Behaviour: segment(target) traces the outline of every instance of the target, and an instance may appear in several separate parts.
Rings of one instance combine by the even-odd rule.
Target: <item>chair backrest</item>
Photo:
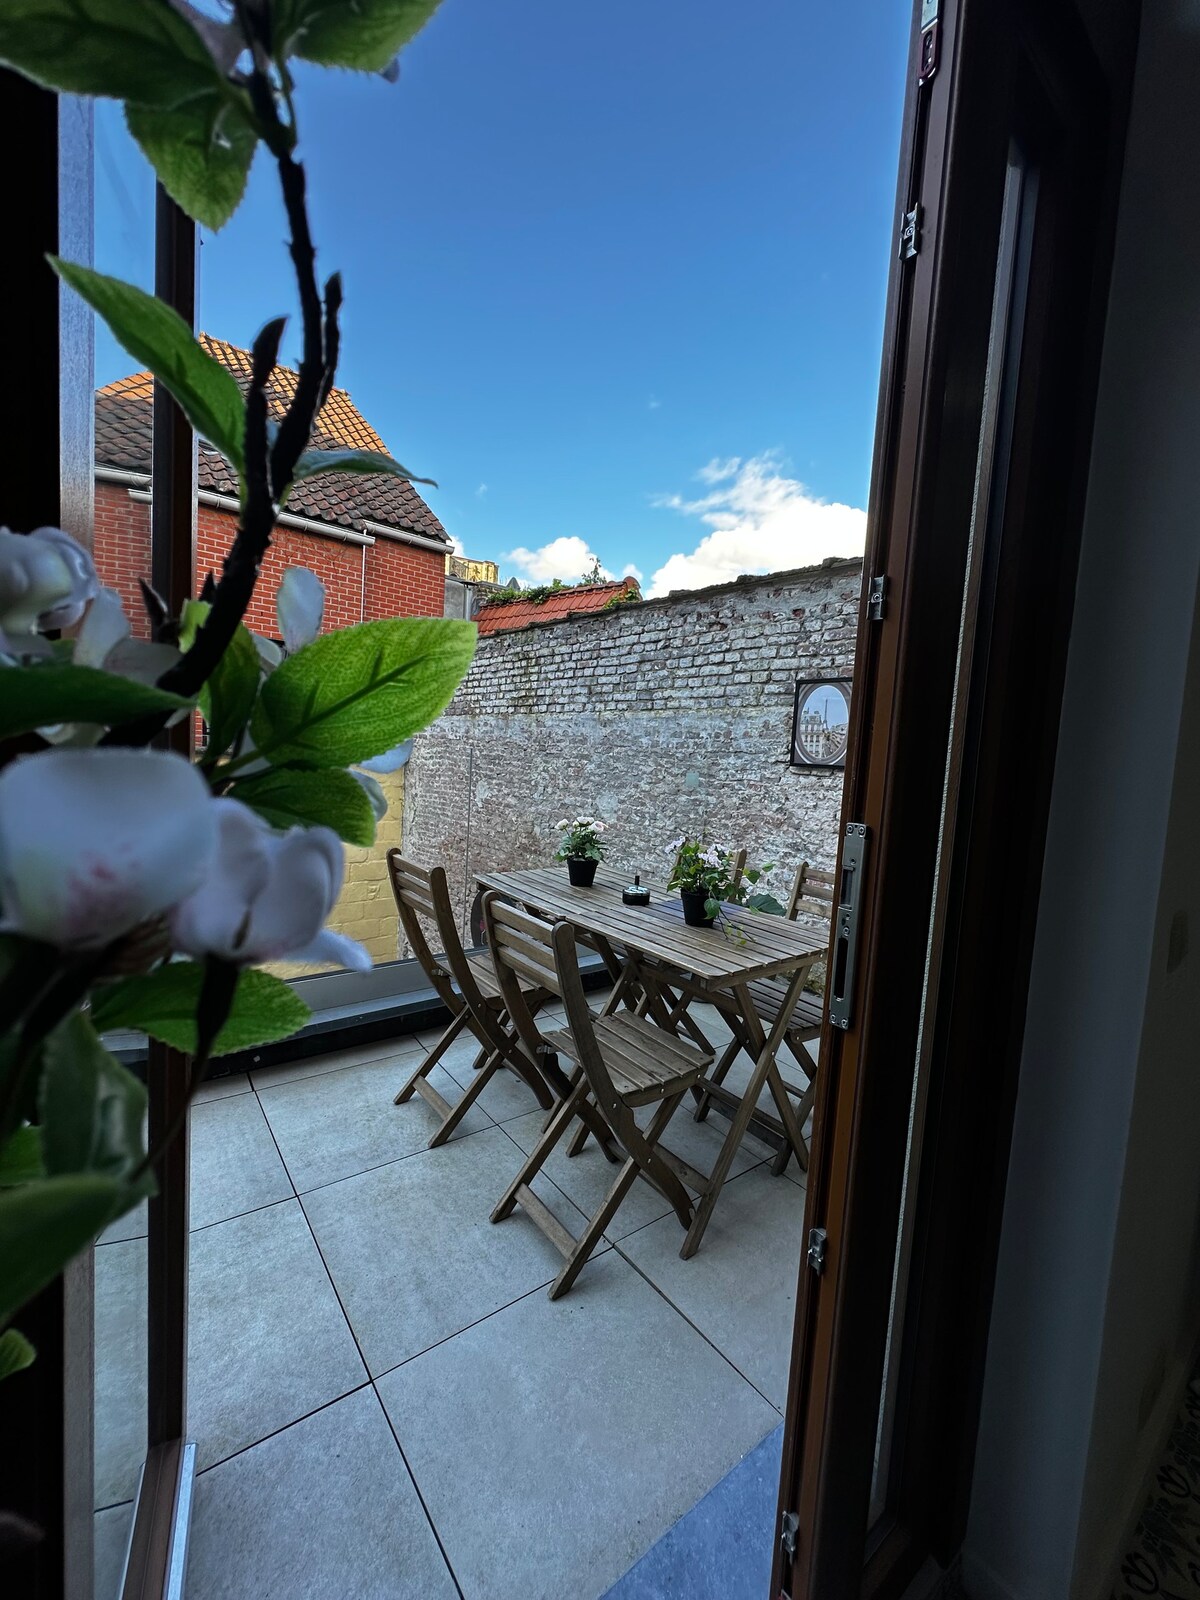
[[[454,918],[445,871],[439,866],[427,869],[403,857],[395,847],[387,852],[388,871],[403,931],[417,959],[443,1004],[454,1013],[464,1000],[490,1037],[490,1010],[468,962]],[[430,946],[423,923],[433,923],[441,949],[440,957]]]
[[[830,920],[833,914],[835,895],[835,874],[830,870],[813,867],[809,862],[802,862],[796,873],[787,908],[788,919],[795,920],[801,916]]]
[[[567,921],[553,923],[516,908],[492,894],[485,897],[484,912],[489,941],[504,1002],[526,1049],[537,1055],[546,1048],[520,993],[520,978],[540,985],[561,996],[579,1060],[594,1098],[612,1125],[620,1127],[627,1115],[601,1057],[579,971],[575,930]]]
[[[747,858],[747,850],[743,848],[734,855],[734,867],[730,887],[731,891],[736,890],[740,885],[745,869]]]

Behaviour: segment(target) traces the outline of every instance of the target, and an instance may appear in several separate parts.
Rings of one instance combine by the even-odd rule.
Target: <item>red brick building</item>
[[[325,474],[297,485],[282,512],[246,622],[254,631],[275,635],[274,592],[284,569],[292,564],[312,568],[326,585],[325,627],[333,628],[379,617],[444,614],[445,558],[453,547],[442,525],[412,484],[386,475]],[[119,380],[97,391],[95,417],[95,558],[101,581],[119,592],[137,632],[147,631],[137,579],[150,573],[149,481],[152,439],[152,379],[144,371]],[[218,573],[236,527],[236,476],[226,459],[202,439],[198,450],[197,593],[209,569]],[[334,389],[318,417],[314,448],[356,448],[388,453],[386,445],[342,389]],[[200,343],[246,387],[251,359],[245,350],[203,334]],[[281,415],[297,379],[293,369],[277,367],[267,394],[272,415]]]

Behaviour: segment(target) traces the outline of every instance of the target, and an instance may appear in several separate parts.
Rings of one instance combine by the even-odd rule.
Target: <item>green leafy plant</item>
[[[705,894],[705,915],[719,920],[724,906],[730,904],[744,905],[753,910],[775,915],[785,915],[785,909],[776,898],[756,887],[772,869],[771,863],[759,868],[744,867],[738,872],[736,854],[725,847],[681,834],[664,849],[673,860],[667,888]]]
[[[318,283],[299,142],[292,60],[394,75],[395,54],[431,16],[437,0],[232,0],[213,16],[179,0],[8,0],[0,10],[0,62],[53,90],[123,101],[127,124],[169,194],[198,222],[219,229],[235,211],[260,146],[278,171],[301,314],[302,360],[285,414],[269,422],[267,394],[286,320],[272,319],[255,338],[245,393],[171,308],[132,285],[53,256],[48,265],[173,397],[196,432],[225,456],[239,482],[239,524],[220,571],[177,617],[143,584],[153,639],[136,639],[116,593],[101,587],[89,555],[61,530],[0,531],[0,1022],[0,1379],[22,1370],[35,1354],[11,1320],[100,1231],[154,1190],[154,1169],[178,1127],[145,1148],[146,1087],[105,1048],[105,1032],[132,1028],[183,1053],[191,1093],[212,1057],[288,1037],[310,1014],[289,986],[260,964],[282,960],[370,964],[364,950],[324,926],[342,881],[342,842],[370,846],[385,799],[365,766],[391,771],[406,758],[408,740],[442,712],[472,658],[475,626],[453,620],[390,618],[322,635],[323,588],[311,573],[289,568],[275,600],[285,649],[251,634],[243,622],[281,509],[295,484],[324,472],[415,475],[380,452],[310,448],[315,421],[336,379],[342,292],[337,273]],[[208,741],[194,764],[162,745],[167,726],[201,711]]]

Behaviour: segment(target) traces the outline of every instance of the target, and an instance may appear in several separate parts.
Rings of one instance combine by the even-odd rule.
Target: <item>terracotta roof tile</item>
[[[355,528],[366,520],[451,543],[442,524],[412,484],[392,477],[329,473],[305,481],[293,490],[286,505],[289,511],[324,522]],[[151,462],[152,420],[152,377],[140,371],[97,390],[95,459],[99,465],[149,473]],[[382,439],[359,412],[345,389],[334,388],[317,418],[312,443],[315,448],[358,448],[390,454]],[[221,493],[236,493],[236,477],[230,465],[220,453],[201,440],[198,456],[199,487]],[[250,379],[250,352],[202,333],[199,340],[208,352],[232,373],[244,391]],[[298,376],[293,369],[277,366],[267,393],[271,415],[281,416],[295,388]]]
[[[570,616],[602,611],[616,600],[638,601],[642,598],[635,578],[628,577],[618,581],[569,587],[551,593],[540,600],[519,600],[494,602],[484,606],[476,617],[480,636],[518,629],[534,624],[558,621]]]

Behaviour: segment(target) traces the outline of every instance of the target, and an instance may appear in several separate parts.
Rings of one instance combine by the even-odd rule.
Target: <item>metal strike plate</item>
[[[794,1511],[786,1511],[781,1518],[780,1543],[788,1560],[794,1560],[796,1554],[799,1529],[799,1515]]]
[[[910,260],[917,257],[920,251],[921,233],[923,217],[922,206],[918,203],[910,210],[904,213],[902,219],[899,246],[899,253],[902,260]]]
[[[807,1258],[810,1269],[818,1276],[824,1272],[826,1262],[827,1244],[827,1231],[823,1228],[815,1227],[810,1230],[807,1251]]]
[[[868,837],[867,825],[848,822],[842,850],[838,902],[834,918],[832,944],[828,976],[830,994],[828,1015],[832,1025],[844,1030],[851,1026],[860,914]]]

